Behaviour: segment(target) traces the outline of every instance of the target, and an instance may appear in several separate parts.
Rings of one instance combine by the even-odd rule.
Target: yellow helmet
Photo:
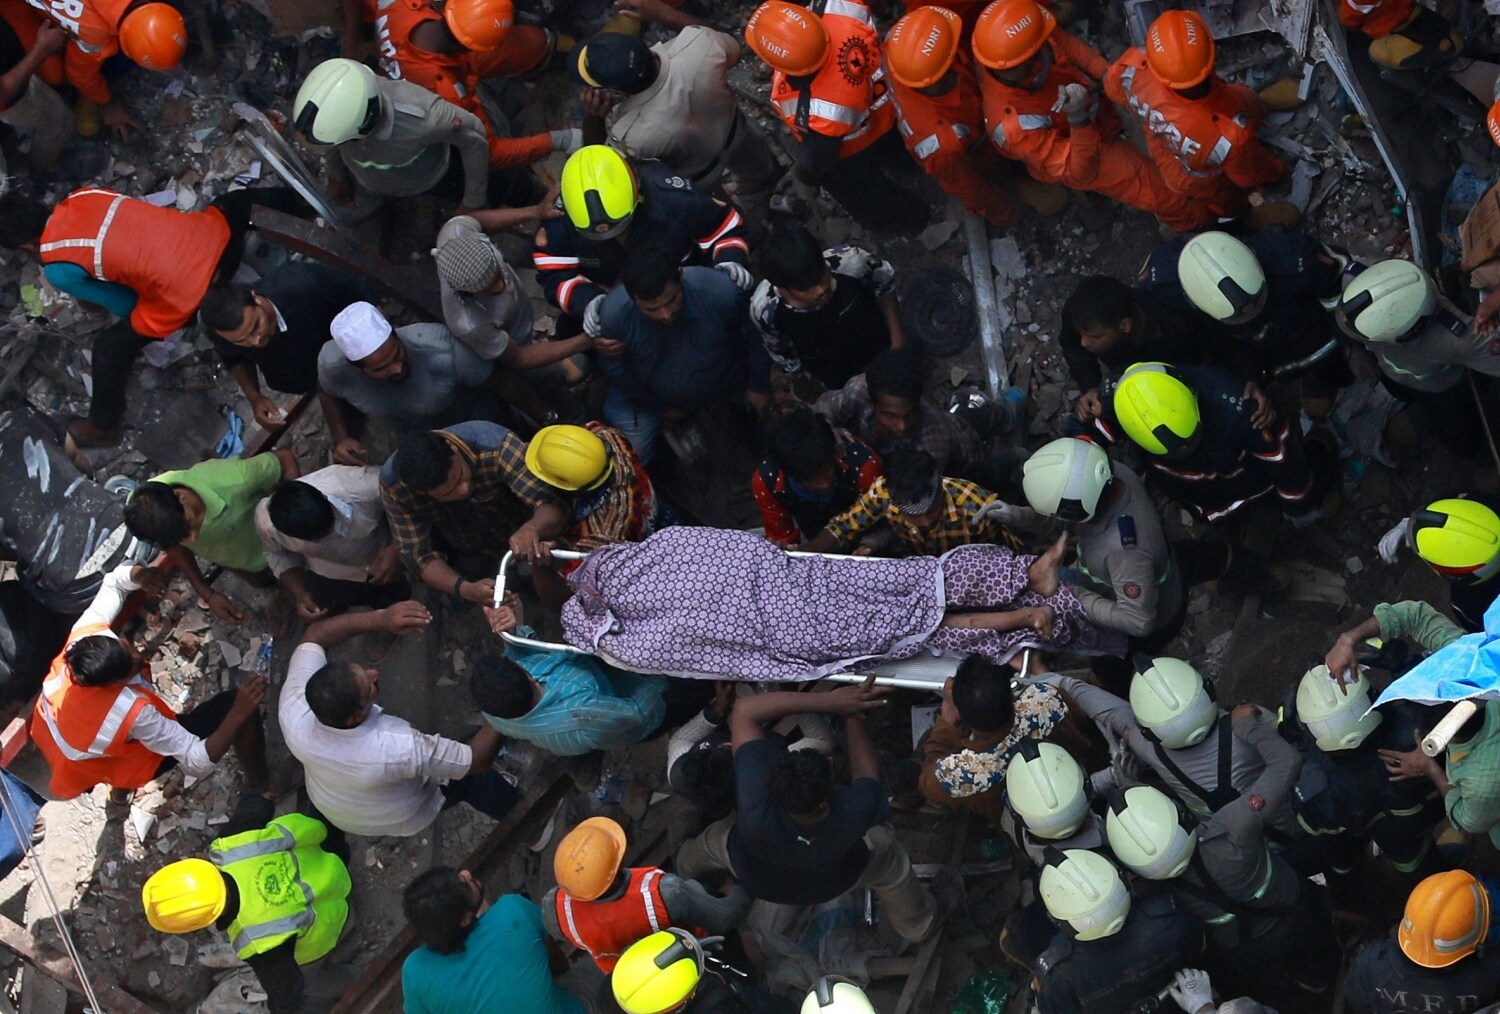
[[[1398,944],[1407,958],[1419,965],[1429,968],[1444,968],[1477,951],[1488,934],[1490,919],[1489,898],[1483,885],[1470,872],[1455,870],[1429,876],[1418,884],[1410,895],[1397,931]]]
[[[598,240],[613,238],[625,230],[640,201],[639,185],[634,170],[620,153],[605,144],[586,145],[569,157],[563,168],[560,186],[564,211],[572,224],[585,239]]]
[[[1485,581],[1500,571],[1500,515],[1484,504],[1468,499],[1453,498],[1435,501],[1411,516],[1406,539],[1415,553],[1437,572],[1447,577],[1477,584]]]
[[[205,859],[193,858],[172,863],[153,874],[142,887],[142,902],[148,922],[155,930],[176,934],[192,932],[210,926],[223,913],[227,900],[227,889],[219,869]]]
[[[593,489],[603,484],[611,474],[611,462],[604,441],[586,427],[573,425],[552,425],[540,429],[528,444],[525,459],[528,470],[541,481],[563,490]]]
[[[1201,418],[1196,395],[1171,366],[1164,363],[1154,362],[1131,365],[1124,373],[1113,395],[1113,410],[1120,424],[1132,441],[1152,455],[1171,456],[1192,449],[1199,433]]]
[[[680,1009],[691,999],[703,974],[704,958],[701,945],[692,934],[680,929],[670,928],[652,934],[638,941],[625,950],[611,974],[611,987],[616,1002],[626,1014],[663,1014]]]
[[[591,817],[577,824],[560,842],[554,857],[554,874],[559,886],[574,898],[583,901],[591,901],[605,894],[613,883],[623,862],[626,848],[626,835],[620,824],[608,817]]]

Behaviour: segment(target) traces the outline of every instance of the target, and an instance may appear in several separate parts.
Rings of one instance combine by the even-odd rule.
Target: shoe
[[[72,419],[67,426],[67,435],[78,448],[93,448],[110,447],[118,444],[120,437],[118,428],[111,430],[105,429],[85,419]]]
[[[96,136],[101,130],[103,126],[102,117],[98,105],[80,94],[75,100],[73,109],[75,132],[79,137],[90,138]]]
[[[1284,77],[1260,90],[1258,94],[1268,110],[1273,112],[1295,110],[1306,102],[1300,96],[1300,77]]]
[[[1463,49],[1464,38],[1444,17],[1417,3],[1407,22],[1394,31],[1371,42],[1369,52],[1372,61],[1387,69],[1404,71],[1443,67],[1455,60]]]

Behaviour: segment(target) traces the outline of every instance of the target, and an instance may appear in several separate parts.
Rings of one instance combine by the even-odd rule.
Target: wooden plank
[[[8,918],[0,917],[0,946],[15,954],[41,973],[79,996],[85,996],[84,992],[71,964],[65,957],[45,954],[37,948],[29,931],[22,925]],[[159,1010],[144,1003],[122,989],[109,978],[98,971],[89,971],[90,982],[104,1010],[103,1014],[163,1014]]]

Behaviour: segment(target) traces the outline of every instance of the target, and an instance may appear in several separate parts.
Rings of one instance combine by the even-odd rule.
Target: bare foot
[[[1060,584],[1059,572],[1062,558],[1066,548],[1066,535],[1062,535],[1050,548],[1033,562],[1028,571],[1028,588],[1045,598],[1049,598],[1057,592]]]

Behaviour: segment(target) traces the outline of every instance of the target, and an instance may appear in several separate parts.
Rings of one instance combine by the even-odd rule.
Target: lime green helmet
[[[1330,752],[1352,749],[1358,746],[1381,724],[1383,717],[1379,711],[1372,710],[1371,684],[1363,673],[1358,674],[1354,683],[1342,686],[1325,665],[1320,664],[1308,670],[1299,683],[1296,695],[1297,717],[1321,751]]]
[[[1500,571],[1500,515],[1484,504],[1471,499],[1452,498],[1435,501],[1412,515],[1408,527],[1407,540],[1413,551],[1433,569],[1451,580],[1460,580],[1473,584],[1482,583]]]
[[[1169,657],[1138,660],[1136,673],[1129,688],[1129,702],[1137,722],[1164,747],[1171,749],[1187,748],[1202,742],[1218,721],[1218,708],[1202,677],[1194,667],[1185,661]]]
[[[1134,786],[1122,792],[1112,792],[1105,818],[1106,835],[1111,850],[1120,863],[1136,874],[1150,880],[1167,880],[1179,876],[1187,867],[1195,851],[1198,838],[1197,828],[1188,826],[1183,811],[1173,799],[1157,788],[1149,786]]]
[[[293,126],[311,142],[323,145],[335,145],[368,135],[379,122],[382,105],[375,74],[370,68],[355,60],[339,58],[325,61],[311,71],[299,89],[293,103]]]
[[[1265,274],[1254,252],[1242,241],[1221,231],[1211,231],[1197,234],[1185,244],[1178,257],[1178,278],[1185,295],[1194,306],[1214,319],[1231,324],[1243,323],[1255,318],[1263,307],[1267,290]]]
[[[591,240],[605,240],[617,236],[625,230],[640,202],[640,191],[636,174],[623,155],[607,145],[597,144],[582,147],[568,158],[563,168],[560,185],[563,208],[569,220],[582,237]]]
[[[1082,849],[1059,850],[1048,846],[1044,853],[1044,865],[1039,878],[1039,892],[1047,912],[1063,931],[1072,938],[1086,941],[1106,938],[1120,931],[1128,917],[1131,905],[1130,895],[1117,869],[1102,855]]]
[[[1112,399],[1114,413],[1128,437],[1150,455],[1171,456],[1191,450],[1199,434],[1201,417],[1196,394],[1171,365],[1153,362],[1132,365],[1122,375]]]
[[[1095,443],[1075,437],[1064,437],[1052,441],[1037,450],[1024,464],[1022,486],[1030,506],[1039,513],[1057,517],[1066,522],[1079,522],[1091,519],[1105,490],[1112,480],[1112,470],[1107,453]]]
[[[1085,787],[1085,775],[1079,763],[1060,746],[1023,737],[1005,772],[1006,793],[1011,806],[1031,833],[1040,838],[1056,840],[1070,837],[1082,825],[1089,812]]]
[[[1402,340],[1436,307],[1436,289],[1430,276],[1410,260],[1392,259],[1376,263],[1352,279],[1344,289],[1335,312],[1335,320],[1345,333],[1358,340],[1371,343],[1387,343]]]

